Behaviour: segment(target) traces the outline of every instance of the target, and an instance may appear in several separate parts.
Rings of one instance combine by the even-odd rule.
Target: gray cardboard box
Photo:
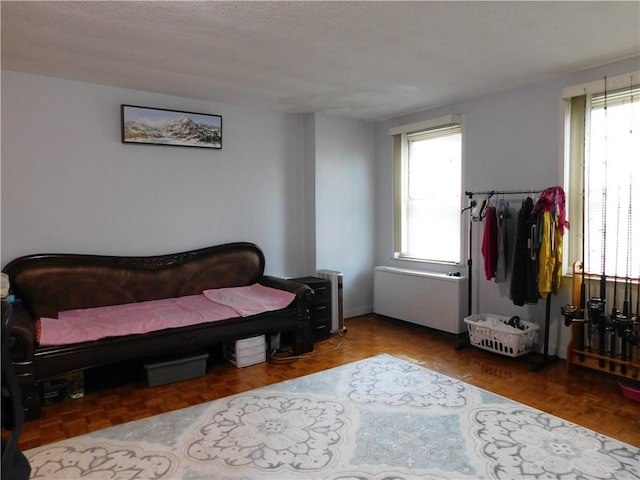
[[[144,367],[147,373],[147,385],[152,387],[194,378],[205,375],[206,371],[206,365],[208,354],[205,353],[152,364],[146,364]]]

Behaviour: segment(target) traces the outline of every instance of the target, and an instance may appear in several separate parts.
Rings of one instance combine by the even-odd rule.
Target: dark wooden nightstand
[[[315,294],[310,313],[312,328],[312,335],[314,342],[326,339],[331,337],[331,312],[332,308],[331,297],[331,283],[328,279],[324,279],[311,276],[292,279],[305,284],[314,290]]]

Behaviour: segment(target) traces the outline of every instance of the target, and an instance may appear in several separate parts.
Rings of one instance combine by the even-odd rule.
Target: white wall
[[[373,310],[373,266],[386,265],[425,269],[425,265],[393,261],[393,161],[389,127],[453,113],[465,113],[466,190],[540,188],[560,184],[561,115],[559,96],[562,87],[638,69],[638,58],[582,72],[562,75],[524,87],[374,124],[318,114],[290,115],[196,100],[2,71],[2,130],[1,253],[2,265],[19,255],[41,252],[99,253],[140,255],[166,253],[237,240],[256,242],[265,250],[268,274],[288,276],[310,275],[317,267],[338,270],[344,273],[346,317]],[[126,145],[120,143],[119,105],[124,103],[223,115],[223,147],[222,151],[173,147]],[[514,313],[526,320],[544,321],[544,304],[515,308],[505,288],[480,277],[479,230],[475,228],[473,312]],[[563,352],[568,331],[562,324],[559,307],[569,300],[565,289],[552,302],[552,349]]]
[[[563,184],[561,160],[562,148],[562,114],[560,96],[563,87],[638,70],[639,58],[621,62],[571,74],[564,74],[520,88],[466,101],[377,124],[376,135],[377,177],[376,216],[376,264],[427,270],[429,265],[392,259],[393,247],[393,161],[392,141],[388,132],[390,127],[437,117],[449,113],[464,113],[465,191],[540,189]],[[484,279],[480,246],[484,224],[474,223],[473,312],[520,316],[524,320],[533,321],[544,326],[545,302],[521,307],[515,306],[509,298],[508,284],[498,284]],[[551,298],[550,353],[564,355],[569,332],[560,313],[561,306],[569,302],[569,282],[567,278],[560,294]],[[522,197],[507,197],[518,210]],[[466,260],[458,269],[466,273]]]
[[[375,129],[373,124],[331,116],[317,114],[315,118],[316,257],[317,268],[335,270],[343,272],[344,315],[347,317],[371,312],[373,305],[373,262],[375,239],[374,223],[375,173]]]
[[[318,268],[338,269],[344,273],[344,304],[346,316],[372,311],[372,289],[375,150],[373,124],[313,114],[291,115],[182,98],[12,72],[2,71],[2,212],[1,249],[2,265],[23,254],[55,252],[125,255],[148,255],[169,253],[234,241],[255,241],[265,251],[267,274],[291,276],[313,275]],[[216,114],[223,116],[223,150],[121,144],[120,138],[120,104],[129,104]]]
[[[315,135],[315,114],[305,114],[303,117],[304,163],[304,192],[303,196],[304,208],[304,213],[306,221],[305,236],[305,271],[310,275],[316,273],[316,206],[315,202],[316,186],[316,175],[315,170],[316,166]]]
[[[136,255],[169,253],[234,241],[253,241],[265,250],[268,274],[293,276],[305,274],[304,241],[306,225],[304,197],[303,117],[181,98],[11,72],[2,70],[2,229],[1,234],[2,266],[17,256],[33,253],[59,252]],[[120,107],[122,103],[223,115],[223,150],[122,144],[120,140]]]

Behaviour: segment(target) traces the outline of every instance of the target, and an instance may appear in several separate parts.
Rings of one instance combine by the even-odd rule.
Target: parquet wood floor
[[[418,326],[371,314],[346,320],[347,332],[345,337],[337,336],[316,344],[315,355],[288,361],[272,361],[239,369],[222,361],[210,366],[206,375],[195,379],[157,387],[147,387],[144,378],[127,384],[87,394],[84,398],[46,406],[40,419],[26,422],[20,444],[23,450],[126,422],[170,411],[330,368],[382,353],[388,353],[542,410],[636,446],[640,446],[640,404],[622,396],[615,377],[581,368],[569,374],[564,361],[558,361],[538,372],[531,372],[531,367],[541,359],[534,354],[514,359],[471,347],[459,351],[454,348],[458,342],[454,337]]]

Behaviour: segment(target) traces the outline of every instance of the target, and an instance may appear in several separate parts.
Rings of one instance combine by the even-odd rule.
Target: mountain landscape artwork
[[[149,144],[222,149],[222,117],[217,115],[142,107],[129,105],[121,105],[122,127],[122,143],[128,143]]]

